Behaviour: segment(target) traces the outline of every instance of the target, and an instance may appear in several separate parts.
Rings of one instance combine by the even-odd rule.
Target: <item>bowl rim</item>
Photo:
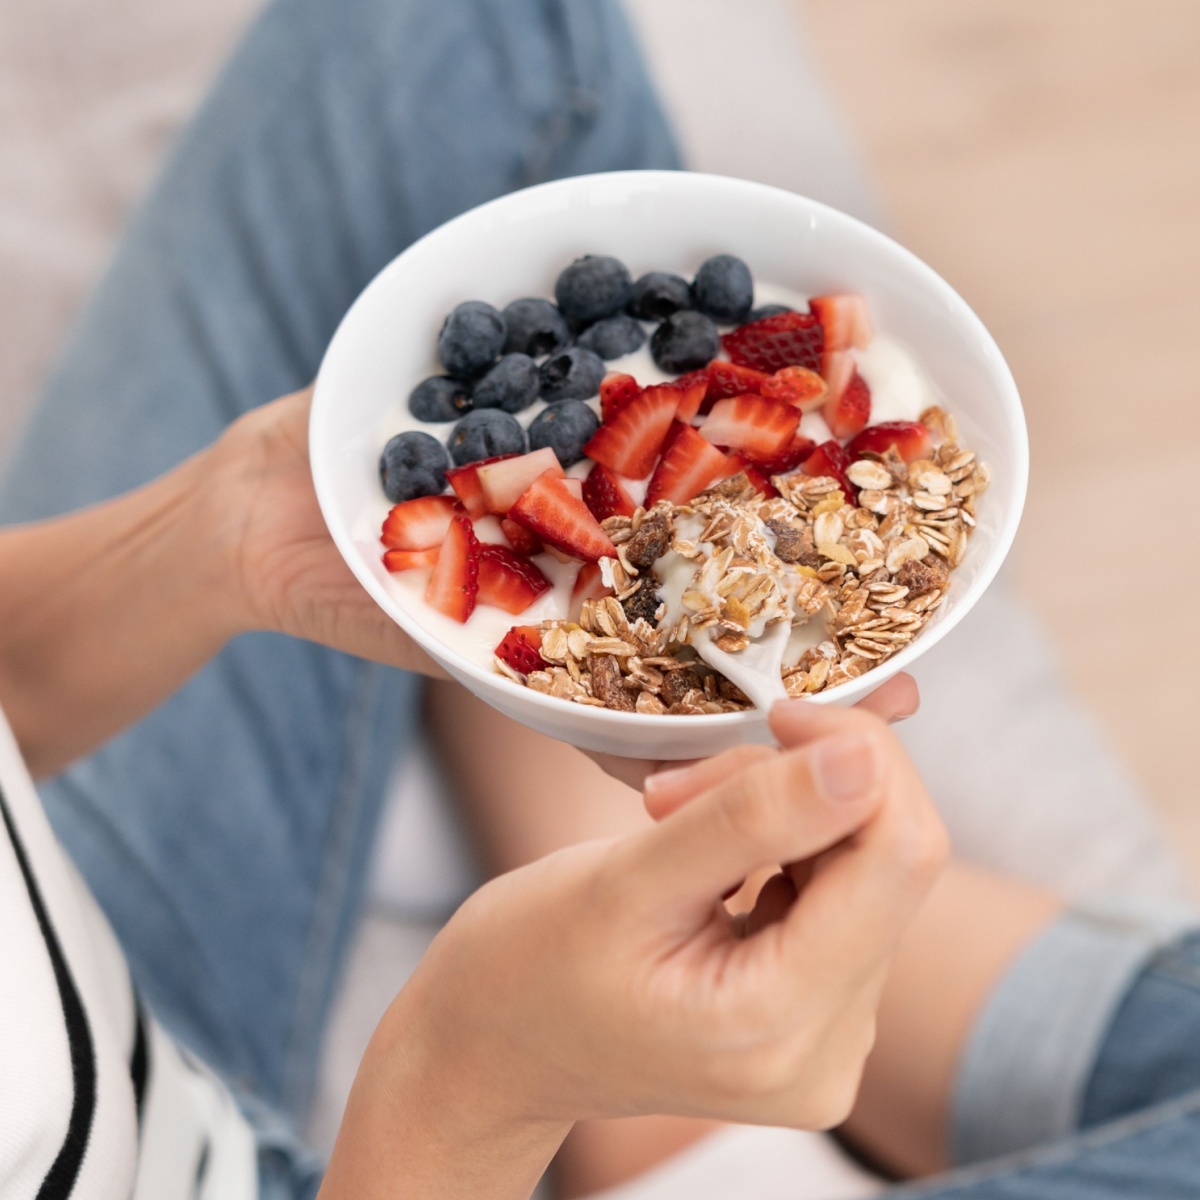
[[[309,422],[309,456],[315,491],[322,516],[342,557],[369,595],[426,653],[479,686],[470,688],[485,699],[501,685],[513,689],[513,682],[470,661],[427,630],[390,595],[365,562],[335,504],[331,457],[315,452],[330,393],[325,368],[345,330],[383,278],[401,269],[402,261],[431,239],[450,238],[459,226],[489,219],[493,213],[554,192],[583,192],[601,182],[610,195],[624,183],[631,188],[720,188],[797,203],[812,217],[846,225],[851,233],[893,254],[966,324],[991,366],[993,378],[1014,437],[1013,499],[999,526],[992,552],[962,597],[945,616],[925,628],[914,641],[875,669],[826,691],[804,698],[815,703],[846,703],[872,690],[938,644],[970,611],[995,578],[1009,552],[1021,520],[1028,490],[1029,458],[1028,428],[1015,379],[994,337],[964,298],[932,267],[893,238],[848,213],[790,190],[732,176],[673,170],[630,170],[572,176],[509,192],[459,214],[422,235],[381,268],[344,313],[326,349],[316,376]],[[679,730],[679,716],[621,711],[577,704],[522,687],[521,701],[560,716],[568,709],[580,712],[579,720],[601,723],[615,733],[624,728]],[[689,727],[720,729],[764,722],[767,713],[751,709],[739,712],[688,716]]]

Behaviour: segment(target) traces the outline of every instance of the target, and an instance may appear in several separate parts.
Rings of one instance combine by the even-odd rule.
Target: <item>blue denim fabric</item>
[[[415,238],[471,206],[522,186],[569,174],[678,166],[677,153],[628,26],[613,0],[274,0],[249,31],[134,221],[52,378],[0,490],[0,521],[43,517],[107,497],[152,478],[208,443],[239,413],[309,382],[342,313],[374,274]],[[308,1103],[332,990],[362,903],[367,863],[389,768],[413,733],[418,683],[411,677],[281,636],[242,637],[140,725],[41,789],[51,821],[115,926],[143,994],[163,1025],[259,1105],[300,1120]],[[273,1126],[263,1172],[302,1195],[313,1177],[290,1158],[284,1126]]]
[[[1137,972],[1108,1022],[1084,1088],[1078,1120],[1079,1133],[959,1171],[925,1185],[897,1189],[897,1195],[928,1200],[1193,1200],[1200,1195],[1200,933],[1192,931],[1158,950]],[[1014,1043],[1012,1053],[1019,1057],[1023,1048]],[[1046,1019],[1053,1022],[1057,1015],[1047,1010]]]

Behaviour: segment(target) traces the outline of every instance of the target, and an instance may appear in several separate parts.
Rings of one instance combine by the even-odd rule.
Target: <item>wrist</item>
[[[424,997],[419,986],[405,988],[382,1019],[360,1067],[321,1194],[321,1200],[371,1200],[402,1193],[433,1200],[469,1195],[484,1200],[527,1200],[571,1128],[571,1122],[536,1116],[518,1071],[505,1070],[487,1045],[474,1041],[466,1028],[444,1037],[437,996]]]

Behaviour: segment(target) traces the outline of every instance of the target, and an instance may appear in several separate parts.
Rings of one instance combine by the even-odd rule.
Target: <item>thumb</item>
[[[706,907],[730,887],[761,867],[808,858],[838,843],[869,820],[881,802],[883,787],[883,727],[867,724],[842,734],[821,739],[794,750],[755,758],[743,769],[734,771],[651,828],[621,844],[618,853],[626,857],[623,866],[643,900],[655,907],[691,900]]]

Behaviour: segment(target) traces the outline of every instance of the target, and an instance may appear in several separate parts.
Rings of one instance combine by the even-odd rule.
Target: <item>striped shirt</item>
[[[164,1033],[138,1002],[122,952],[109,925],[49,827],[8,726],[0,719],[0,1200],[250,1200],[258,1194],[254,1134],[221,1083]]]

